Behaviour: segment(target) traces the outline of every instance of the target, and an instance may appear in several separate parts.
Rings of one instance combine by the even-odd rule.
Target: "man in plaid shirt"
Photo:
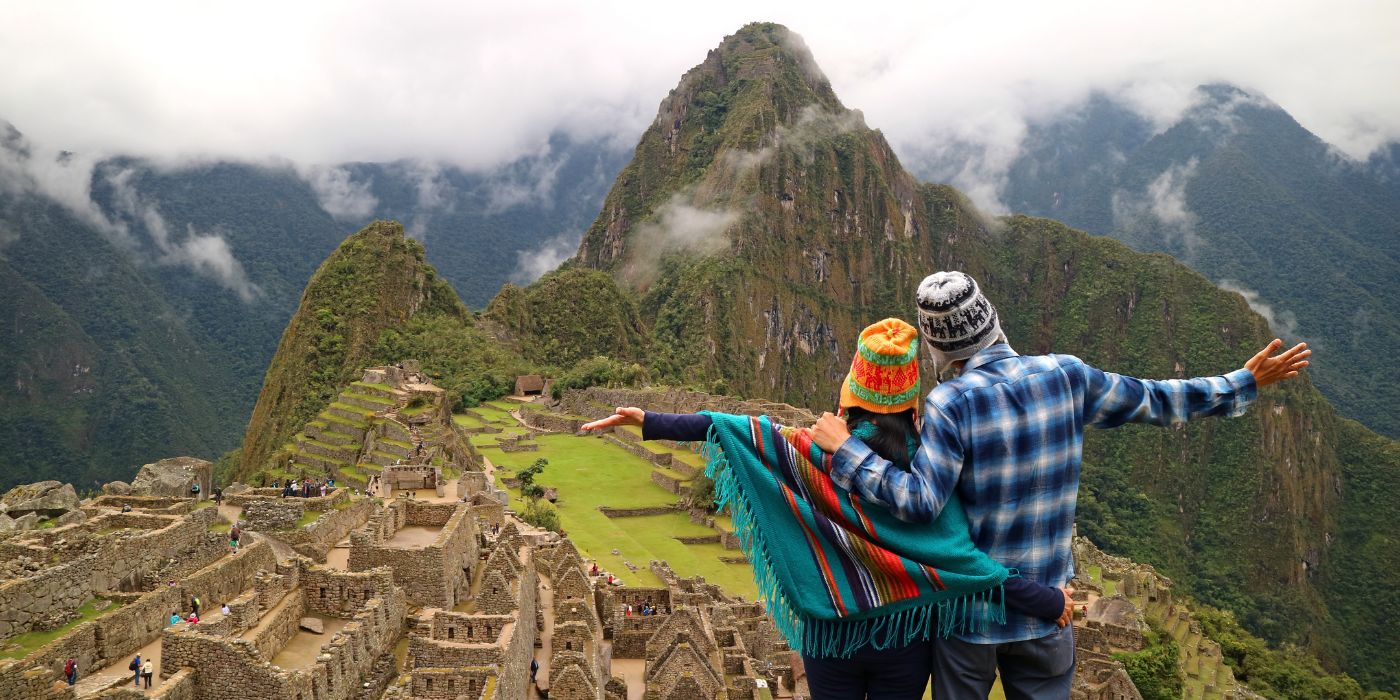
[[[814,428],[814,441],[833,456],[832,481],[912,522],[932,522],[954,490],[960,495],[976,545],[999,562],[1042,584],[1061,588],[1074,576],[1071,549],[1085,426],[1114,427],[1131,422],[1165,425],[1203,416],[1240,416],[1261,387],[1298,374],[1311,352],[1303,343],[1273,358],[1269,355],[1282,345],[1277,339],[1238,370],[1218,377],[1160,381],[1143,380],[1104,372],[1068,355],[1020,356],[1007,344],[995,310],[972,278],[960,272],[940,272],[923,280],[918,297],[922,342],[932,355],[938,372],[957,371],[959,376],[936,386],[927,397],[921,428],[921,446],[910,472],[899,470],[849,434],[843,420],[826,413]],[[999,669],[1007,697],[1068,698],[1074,671],[1073,628],[1008,611],[1006,624],[936,642],[934,684],[936,698],[986,698]]]

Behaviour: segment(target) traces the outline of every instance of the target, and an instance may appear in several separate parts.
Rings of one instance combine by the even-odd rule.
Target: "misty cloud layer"
[[[1264,318],[1272,330],[1282,337],[1291,341],[1300,340],[1297,331],[1298,322],[1296,316],[1292,311],[1277,309],[1272,305],[1261,300],[1260,295],[1255,291],[1233,280],[1221,280],[1216,284],[1222,289],[1240,294],[1252,310]]]
[[[128,168],[105,173],[103,177],[112,190],[116,211],[109,215],[92,197],[91,186],[98,164],[92,158],[60,152],[32,144],[15,134],[0,151],[0,187],[13,194],[46,198],[64,207],[121,248],[147,264],[185,267],[217,282],[247,303],[261,295],[261,291],[249,278],[222,235],[188,226],[182,235],[173,232],[156,204],[143,197],[131,182],[136,172]],[[19,240],[21,233],[5,228],[0,234],[0,249]],[[145,239],[138,237],[137,231],[144,231]]]
[[[302,165],[417,160],[485,170],[536,151],[553,133],[633,143],[674,81],[727,35],[750,20],[778,20],[799,33],[845,103],[863,110],[870,125],[883,130],[906,160],[931,144],[957,139],[988,146],[984,162],[969,165],[993,173],[1014,149],[1027,121],[1065,109],[1096,89],[1123,98],[1158,124],[1167,125],[1187,108],[1191,89],[1202,82],[1230,82],[1273,99],[1317,134],[1357,158],[1400,136],[1400,94],[1389,83],[1400,71],[1400,51],[1391,35],[1400,22],[1400,5],[1384,0],[1349,3],[1344,11],[1320,1],[1252,5],[1197,0],[1183,3],[914,3],[867,12],[836,3],[782,2],[756,10],[747,2],[715,2],[703,7],[646,3],[462,3],[374,4],[249,2],[232,5],[199,3],[83,4],[61,1],[9,4],[0,37],[6,56],[25,56],[0,72],[0,115],[44,145],[97,155],[121,153],[174,161],[195,157],[258,160],[280,156]],[[355,206],[353,189],[336,203]]]

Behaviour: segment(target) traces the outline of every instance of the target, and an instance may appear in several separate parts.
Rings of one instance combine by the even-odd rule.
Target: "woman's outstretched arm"
[[[641,426],[643,440],[654,440],[663,439],[681,441],[705,441],[712,422],[708,415],[696,414],[684,414],[648,412],[636,407],[618,407],[613,415],[581,426],[581,430],[589,431],[627,425]]]

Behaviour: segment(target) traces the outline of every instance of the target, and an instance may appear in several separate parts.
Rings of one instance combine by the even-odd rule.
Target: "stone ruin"
[[[446,390],[433,384],[413,360],[365,369],[361,379],[347,386],[279,452],[277,468],[285,478],[334,478],[337,483],[387,497],[399,490],[429,489],[442,496],[443,471],[480,471],[482,462],[452,418]]]
[[[569,539],[521,524],[489,480],[469,470],[454,485],[442,483],[440,473],[417,471],[440,488],[405,488],[399,497],[379,499],[338,489],[320,498],[282,497],[279,488],[230,488],[218,509],[183,488],[137,494],[117,488],[75,505],[60,485],[45,484],[13,492],[0,502],[55,525],[0,534],[0,652],[18,658],[0,658],[0,697],[39,700],[134,697],[198,700],[232,697],[285,700],[512,700],[529,696],[532,687],[562,700],[679,700],[807,697],[808,691],[801,662],[778,633],[761,604],[730,596],[702,578],[680,578],[663,562],[650,563],[659,586],[608,585]],[[1079,598],[1089,611],[1076,620],[1078,667],[1072,698],[1087,700],[1135,700],[1139,695],[1113,653],[1143,647],[1145,616],[1165,617],[1170,628],[1200,631],[1188,610],[1172,601],[1171,583],[1150,568],[1106,555],[1076,538]],[[1219,649],[1207,641],[1192,649],[1203,688],[1227,698],[1251,697],[1219,661]],[[133,691],[125,664],[138,652],[159,658],[153,690]],[[242,552],[232,553],[222,529],[230,518],[243,522]],[[169,624],[170,613],[187,615],[196,596],[204,601],[199,624]],[[37,648],[17,647],[30,633],[57,629],[57,637]],[[79,681],[70,687],[59,678],[67,658],[78,661]],[[674,409],[689,410],[708,396],[679,391]],[[594,391],[594,400],[621,404],[622,395]],[[62,502],[63,516],[35,504]]]

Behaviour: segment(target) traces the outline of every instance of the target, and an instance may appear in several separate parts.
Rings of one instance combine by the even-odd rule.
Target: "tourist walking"
[[[537,680],[537,673],[539,669],[539,665],[537,660],[532,658],[530,666],[530,678],[532,683],[538,685]]]
[[[1108,429],[1131,422],[1169,425],[1201,416],[1241,416],[1260,388],[1299,374],[1311,353],[1303,343],[1272,357],[1283,343],[1275,339],[1240,368],[1223,376],[1165,381],[1143,380],[1102,371],[1068,355],[1023,356],[1014,351],[1003,334],[996,309],[972,277],[960,272],[939,272],[924,279],[917,292],[918,313],[926,347],[938,373],[956,375],[929,391],[915,457],[909,465],[890,460],[871,440],[839,417],[825,413],[812,431],[819,449],[832,455],[830,477],[835,484],[911,523],[929,523],[962,501],[976,546],[1002,564],[1018,569],[1021,577],[1048,586],[1065,585],[1073,575],[1071,546],[1085,424]],[[1040,616],[1013,609],[1006,613],[1005,623],[981,629],[959,629],[934,641],[933,695],[940,698],[986,698],[998,674],[1008,697],[1069,697],[1074,673],[1075,656],[1072,626],[1058,626]]]
[[[64,667],[64,675],[68,685],[71,686],[75,685],[77,676],[77,664],[74,658],[69,657],[67,660]]]
[[[217,485],[214,490],[213,497],[214,502],[216,507],[221,506],[222,502],[223,495],[222,488]]]
[[[142,663],[141,674],[145,682],[145,688],[147,689],[151,688],[154,669],[154,664],[149,658]]]
[[[241,530],[236,522],[230,529],[230,546],[232,551],[237,552],[239,548],[241,535]]]
[[[141,657],[138,653],[129,664],[129,670],[133,672],[133,683],[139,690],[140,684],[140,679],[142,663]]]
[[[197,596],[191,596],[191,607],[194,614],[197,615],[199,612],[201,604],[201,599]]]
[[[801,653],[813,698],[895,698],[911,700],[922,697],[931,671],[935,630],[982,628],[1004,618],[1003,605],[1054,624],[1068,623],[1071,592],[1014,576],[986,553],[975,548],[963,511],[955,506],[934,524],[903,523],[889,510],[861,505],[821,470],[828,457],[813,442],[811,430],[783,428],[767,418],[714,413],[668,414],[621,406],[613,416],[581,426],[585,431],[620,425],[640,425],[643,439],[702,441],[721,506],[729,506],[743,550],[754,565],[765,605],[791,647]],[[841,386],[839,409],[882,456],[903,465],[911,464],[918,446],[917,411],[919,406],[918,331],[900,319],[885,319],[862,330],[850,369]],[[649,599],[640,607],[643,617],[658,613]],[[939,609],[944,607],[961,612],[939,620]]]

